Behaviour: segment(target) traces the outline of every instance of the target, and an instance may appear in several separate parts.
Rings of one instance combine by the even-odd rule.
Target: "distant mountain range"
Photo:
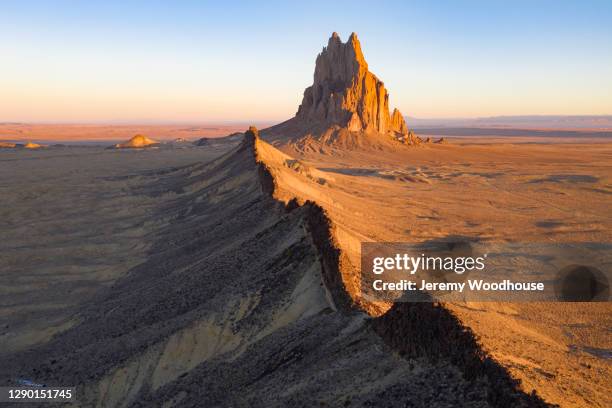
[[[567,129],[612,130],[612,115],[573,115],[569,116],[561,115],[525,115],[523,116],[500,116],[469,118],[440,118],[426,119],[410,117],[405,117],[407,123],[410,128],[443,128],[447,127],[492,128],[553,129]]]

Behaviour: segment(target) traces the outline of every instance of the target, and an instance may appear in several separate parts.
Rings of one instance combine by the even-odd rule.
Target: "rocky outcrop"
[[[351,131],[364,131],[395,135],[407,135],[408,128],[399,110],[395,109],[391,115],[389,111],[389,95],[382,81],[369,71],[356,34],[352,33],[347,42],[343,43],[337,33],[333,33],[327,45],[317,57],[313,85],[305,89],[302,103],[295,117],[301,121],[327,125],[338,125]]]
[[[423,142],[421,138],[415,135],[413,131],[411,129],[403,138],[402,140],[404,144],[411,145],[418,145],[422,143]]]
[[[27,142],[24,146],[24,148],[29,149],[37,149],[43,147],[43,145],[36,143],[31,142]]]
[[[391,124],[392,130],[401,134],[406,134],[408,133],[408,129],[405,121],[400,111],[396,108],[395,108],[391,116]]]
[[[140,134],[134,136],[128,141],[124,143],[117,144],[113,147],[119,149],[128,148],[139,148],[152,147],[159,146],[159,142],[158,142]]]
[[[290,212],[298,208],[302,208],[304,212],[305,229],[309,234],[312,245],[316,248],[321,268],[322,278],[328,291],[332,294],[331,302],[342,311],[347,312],[358,310],[355,303],[345,288],[340,270],[340,263],[341,253],[335,235],[333,223],[323,208],[313,201],[307,200],[301,205],[295,196],[285,204],[285,211]],[[258,149],[261,144],[258,129],[251,125],[244,135],[243,145],[253,151],[258,168],[258,176],[263,193],[270,197],[276,199],[275,192],[277,188],[275,178]]]
[[[507,407],[546,408],[550,406],[534,392],[527,394],[520,389],[520,381],[512,377],[509,371],[493,359],[482,347],[473,331],[467,327],[441,303],[427,302],[400,302],[393,305],[390,309],[380,316],[373,316],[367,323],[395,353],[406,359],[413,361],[424,358],[433,363],[449,362],[462,373],[464,379],[483,387],[481,395],[490,406]],[[336,237],[336,227],[324,208],[314,201],[307,200],[301,204],[297,196],[287,201],[279,198],[276,193],[279,186],[276,181],[282,175],[269,166],[271,156],[260,152],[263,148],[257,128],[251,126],[246,132],[241,148],[251,150],[257,164],[260,185],[263,193],[267,196],[285,203],[285,213],[302,212],[305,229],[318,256],[323,284],[330,295],[329,300],[340,313],[354,316],[355,311],[365,311],[367,301],[352,297],[342,273],[348,262],[342,261],[343,251]],[[421,139],[411,134],[420,143]]]
[[[223,137],[202,137],[193,143],[197,146],[221,145],[223,144],[239,142],[243,139],[245,133],[239,132],[235,132]]]

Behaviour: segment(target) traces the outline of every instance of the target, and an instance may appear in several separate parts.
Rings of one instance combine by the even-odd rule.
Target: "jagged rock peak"
[[[251,125],[248,129],[244,134],[244,139],[246,144],[250,146],[254,146],[255,142],[259,137],[259,133],[258,129],[254,126]]]
[[[246,133],[253,137],[257,138],[259,136],[259,132],[256,126],[251,125],[247,131]]]
[[[405,135],[408,131],[405,121],[401,114],[396,108],[391,116],[389,110],[389,96],[383,82],[368,70],[368,65],[364,57],[359,40],[356,34],[352,33],[346,43],[342,42],[338,34],[334,32],[330,38],[327,45],[317,57],[316,61],[313,85],[305,89],[303,100],[296,115],[298,119],[315,124],[337,125],[347,128],[352,131],[369,131]]]
[[[408,133],[408,129],[404,119],[400,111],[396,108],[395,108],[391,116],[391,125],[393,130],[397,132],[402,134],[406,134]]]

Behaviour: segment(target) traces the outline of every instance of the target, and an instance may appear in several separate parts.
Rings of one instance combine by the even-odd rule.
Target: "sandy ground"
[[[210,149],[128,150],[120,151],[95,148],[55,148],[35,151],[5,149],[0,152],[0,194],[2,201],[0,208],[0,316],[2,323],[0,330],[1,354],[17,351],[47,340],[56,332],[67,329],[76,323],[74,312],[79,304],[90,298],[102,288],[108,286],[144,260],[149,246],[146,237],[165,225],[165,220],[151,218],[152,212],[173,195],[172,190],[155,197],[139,194],[131,194],[133,190],[150,181],[145,175],[211,159],[220,154],[221,150]]]
[[[394,152],[361,149],[352,151],[316,146],[306,149],[301,145],[276,143],[291,159],[278,160],[274,166],[280,179],[280,198],[299,197],[303,200],[313,200],[324,206],[338,227],[337,233],[344,251],[349,254],[353,265],[359,265],[359,241],[421,242],[452,237],[490,240],[494,242],[545,243],[610,242],[612,225],[611,210],[612,143],[572,143],[558,144],[542,138],[497,140],[492,145],[479,137],[450,144],[398,149]],[[479,303],[446,305],[466,325],[475,331],[484,348],[523,382],[523,388],[528,392],[534,389],[548,401],[565,406],[610,406],[612,306],[608,303],[588,304]],[[343,278],[356,290],[357,285],[352,272]]]
[[[2,298],[2,353],[0,357],[0,383],[14,384],[20,377],[49,385],[74,384],[78,390],[79,406],[220,406],[225,407],[280,406],[407,406],[426,407],[434,400],[439,406],[487,406],[489,384],[481,379],[465,379],[460,370],[447,361],[408,360],[389,350],[362,313],[339,313],[321,277],[321,263],[305,228],[309,210],[304,206],[288,213],[280,203],[264,193],[253,150],[248,146],[231,144],[224,151],[205,148],[114,151],[98,149],[51,149],[29,153],[22,150],[2,153],[3,176],[3,194],[11,203],[3,208],[3,250],[11,264],[2,266],[3,287],[8,289]]]
[[[401,358],[370,328],[368,315],[340,313],[321,276],[321,266],[305,227],[308,214],[304,206],[288,213],[261,191],[257,167],[248,149],[233,144],[179,149],[116,151],[90,147],[0,151],[1,296],[0,313],[0,382],[9,383],[20,377],[56,385],[77,384],[87,405],[108,406],[450,406],[487,406],[491,386],[487,379],[468,379],[450,362]],[[324,207],[336,227],[337,240],[348,260],[341,273],[349,292],[358,276],[359,242],[365,240],[415,242],[457,235],[518,242],[610,242],[611,144],[512,143],[467,143],[381,150],[296,149],[292,144],[278,145],[284,154],[261,142],[261,156],[277,182],[276,200],[309,199]],[[485,350],[522,383],[526,395],[534,389],[547,401],[565,406],[610,406],[610,362],[612,315],[611,304],[521,304],[485,303],[444,305],[474,331]]]

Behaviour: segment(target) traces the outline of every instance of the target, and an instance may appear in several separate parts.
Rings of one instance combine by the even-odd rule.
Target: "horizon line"
[[[276,120],[257,119],[247,120],[231,120],[227,119],[211,120],[206,120],[188,119],[184,120],[162,119],[135,119],[109,119],[75,120],[64,119],[52,120],[0,120],[0,125],[114,125],[118,126],[141,125],[215,125],[233,126],[255,124],[266,125],[280,124],[290,118]],[[612,119],[612,113],[608,114],[507,114],[480,116],[416,116],[404,115],[404,117],[413,120],[471,120],[494,119],[502,119],[554,118],[607,118]]]

